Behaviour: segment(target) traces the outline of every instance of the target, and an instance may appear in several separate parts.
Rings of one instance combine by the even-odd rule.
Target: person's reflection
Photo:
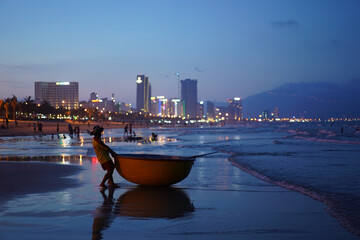
[[[114,202],[113,197],[114,189],[110,187],[108,195],[105,194],[105,189],[101,189],[100,192],[101,193],[103,197],[103,201],[102,205],[95,209],[93,222],[92,231],[92,239],[95,240],[102,239],[102,231],[110,227],[111,222],[112,223],[114,216],[112,213],[113,206]]]

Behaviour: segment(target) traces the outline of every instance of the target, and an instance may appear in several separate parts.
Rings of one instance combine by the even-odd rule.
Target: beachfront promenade
[[[24,121],[18,120],[16,124],[14,120],[9,120],[8,126],[6,129],[6,123],[2,120],[0,120],[0,125],[4,125],[5,128],[0,128],[0,136],[26,136],[35,135],[68,134],[69,132],[68,127],[69,123],[74,127],[79,127],[81,132],[83,132],[87,130],[91,130],[93,126],[97,125],[101,125],[108,129],[114,129],[119,128],[123,129],[125,123],[119,122],[97,122],[93,121],[89,122],[67,121]],[[38,122],[42,124],[42,131],[40,132],[37,126]],[[57,131],[57,125],[59,125],[59,131]],[[36,130],[34,130],[34,123],[36,126]]]

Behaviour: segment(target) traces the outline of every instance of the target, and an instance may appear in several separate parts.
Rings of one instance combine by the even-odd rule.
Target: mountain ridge
[[[266,110],[272,112],[275,107],[279,107],[279,113],[280,117],[302,117],[306,118],[353,117],[360,117],[360,79],[354,79],[341,84],[329,82],[310,82],[288,83],[282,85],[274,89],[250,96],[243,100],[243,111],[244,117],[257,117],[262,111]]]

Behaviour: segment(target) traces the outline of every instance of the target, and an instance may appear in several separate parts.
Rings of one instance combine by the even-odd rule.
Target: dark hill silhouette
[[[269,110],[271,113],[275,107],[279,108],[280,117],[290,117],[294,116],[298,117],[315,118],[344,117],[360,117],[360,79],[355,79],[342,84],[338,84],[327,82],[313,82],[291,83],[285,84],[275,89],[248,97],[243,102],[243,112],[245,117],[256,117],[264,110]]]

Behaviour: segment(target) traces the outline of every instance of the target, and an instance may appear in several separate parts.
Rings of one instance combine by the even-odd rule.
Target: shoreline
[[[279,186],[290,191],[297,192],[314,200],[322,203],[326,205],[326,211],[333,217],[337,220],[342,227],[351,233],[357,236],[360,236],[360,231],[345,215],[337,210],[335,206],[334,200],[329,198],[329,196],[321,195],[312,190],[306,188],[281,181],[271,179],[270,177],[266,176],[261,173],[246,166],[241,164],[234,161],[231,156],[228,161],[241,170],[265,182]]]

